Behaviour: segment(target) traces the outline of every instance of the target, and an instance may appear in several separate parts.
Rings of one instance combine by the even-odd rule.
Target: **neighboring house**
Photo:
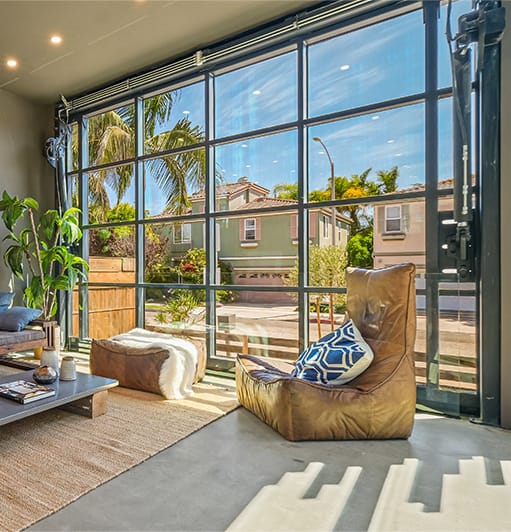
[[[379,268],[405,262],[411,262],[415,264],[417,269],[417,274],[425,273],[425,200],[414,198],[409,200],[389,200],[388,202],[378,203],[374,211],[374,235],[373,245],[374,267]],[[453,210],[453,197],[439,198],[438,208],[439,212],[448,212]],[[454,182],[451,179],[439,182],[439,188],[451,188]],[[410,189],[398,191],[405,192],[424,190],[424,185],[419,185]]]
[[[217,220],[217,259],[231,265],[233,272],[233,283],[243,285],[283,286],[285,279],[295,264],[298,252],[297,201],[270,197],[270,190],[254,183],[244,177],[235,182],[217,186],[216,211],[226,211],[226,217]],[[309,227],[309,243],[322,246],[334,244],[345,247],[348,239],[351,220],[336,212],[336,233],[332,235],[332,210],[319,208],[310,210]],[[172,248],[175,261],[179,260],[188,249],[202,247],[204,239],[202,223],[184,223],[172,225]],[[245,292],[239,294],[238,301],[289,303],[290,297],[286,294],[266,292]],[[192,213],[204,213],[204,190],[191,194]],[[253,213],[249,215],[236,215],[235,210],[261,209],[260,213]],[[277,206],[289,206],[289,211],[267,211]]]

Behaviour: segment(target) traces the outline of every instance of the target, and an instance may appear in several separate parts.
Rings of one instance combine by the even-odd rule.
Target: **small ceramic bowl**
[[[48,384],[52,383],[56,380],[58,375],[56,371],[53,367],[49,366],[43,365],[34,370],[33,377],[34,381],[40,384]]]

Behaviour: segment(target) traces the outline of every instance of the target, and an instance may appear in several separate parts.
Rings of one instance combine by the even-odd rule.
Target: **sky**
[[[331,113],[424,92],[424,29],[421,10],[412,13],[318,43],[311,43],[308,48],[307,117],[312,118]],[[370,179],[376,180],[376,171],[399,167],[398,189],[425,182],[425,134],[424,103],[311,126],[307,131],[308,163],[306,169],[309,180],[309,190],[326,188],[330,174],[329,160],[322,146],[311,138],[320,137],[326,146],[333,162],[335,176],[351,176],[372,168]],[[296,121],[298,117],[297,78],[297,52],[291,52],[226,73],[215,76],[214,135],[219,138]],[[221,145],[215,149],[216,168],[226,182],[234,182],[244,176],[272,191],[280,183],[296,183],[298,171],[298,131],[294,130]],[[203,82],[178,89],[170,119],[157,132],[170,129],[180,118],[187,117],[192,124],[204,127],[205,106]],[[439,180],[452,178],[452,111],[450,98],[439,101]],[[446,7],[443,6],[439,23],[439,87],[451,86],[450,65],[445,30]],[[163,197],[149,185],[146,189],[146,208],[153,214],[162,211]],[[458,15],[470,11],[471,1],[463,0],[453,4],[451,31],[456,32]]]

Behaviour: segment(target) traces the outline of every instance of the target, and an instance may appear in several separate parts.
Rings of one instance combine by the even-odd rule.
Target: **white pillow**
[[[296,362],[293,376],[321,384],[345,384],[361,374],[370,364],[374,357],[373,351],[363,338],[351,319],[340,327],[309,346],[300,354]]]

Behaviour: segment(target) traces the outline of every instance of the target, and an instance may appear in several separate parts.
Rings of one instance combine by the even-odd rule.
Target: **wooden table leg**
[[[107,412],[107,403],[108,391],[104,390],[73,402],[63,406],[62,408],[71,412],[91,418],[94,418],[104,414]]]

